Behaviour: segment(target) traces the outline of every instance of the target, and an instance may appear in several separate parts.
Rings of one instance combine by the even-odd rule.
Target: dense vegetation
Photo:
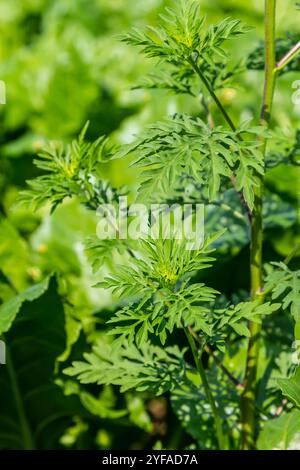
[[[0,336],[6,347],[6,364],[0,365],[0,448],[5,449],[152,449],[299,449],[300,421],[300,371],[298,364],[300,333],[299,206],[300,172],[299,101],[297,92],[300,62],[299,10],[294,2],[265,0],[265,10],[257,2],[181,0],[173,2],[155,1],[43,0],[8,3],[0,0],[0,13],[6,20],[1,27],[0,79],[6,83],[7,103],[1,106],[0,251]],[[118,212],[120,197],[126,196],[130,202],[149,204],[204,204],[204,242],[191,251],[186,249],[187,240],[165,239],[162,232],[154,239],[98,238],[99,206],[109,204]]]

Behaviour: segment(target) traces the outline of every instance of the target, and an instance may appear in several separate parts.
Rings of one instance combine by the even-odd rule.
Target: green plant
[[[199,201],[208,205],[208,214],[218,219],[224,210],[227,215],[222,228],[213,220],[212,229],[200,249],[188,251],[184,241],[163,239],[133,241],[127,240],[89,241],[88,250],[92,263],[97,269],[110,254],[120,250],[127,253],[126,263],[119,266],[96,287],[112,290],[118,299],[118,307],[108,322],[108,335],[114,337],[106,348],[95,339],[92,353],[84,353],[84,361],[76,361],[64,371],[66,375],[77,378],[82,384],[115,385],[121,387],[122,392],[133,389],[143,393],[170,394],[174,409],[186,430],[192,435],[200,448],[251,449],[258,445],[265,449],[264,436],[268,426],[280,431],[280,426],[273,426],[272,420],[282,420],[287,427],[295,416],[295,426],[299,427],[299,414],[295,410],[278,418],[280,401],[279,388],[298,407],[293,391],[300,375],[277,378],[272,385],[264,386],[268,378],[267,352],[259,355],[263,338],[265,350],[271,347],[268,325],[275,325],[283,311],[289,310],[295,322],[295,340],[299,333],[299,271],[291,271],[288,266],[291,256],[284,263],[263,265],[263,222],[271,217],[267,198],[275,195],[265,194],[265,176],[271,156],[268,151],[268,142],[273,136],[269,131],[276,74],[290,70],[300,48],[296,46],[275,64],[275,0],[265,0],[264,91],[259,124],[253,126],[248,122],[235,125],[218,94],[233,83],[244,66],[231,67],[227,44],[249,30],[238,20],[226,19],[207,27],[195,0],[177,2],[175,10],[168,10],[161,18],[161,25],[144,32],[137,30],[122,37],[127,44],[139,46],[147,57],[159,59],[159,70],[140,85],[150,88],[161,88],[199,100],[203,109],[201,117],[183,112],[150,126],[135,142],[117,149],[110,147],[105,155],[105,141],[101,138],[92,144],[85,142],[85,128],[78,140],[69,146],[41,153],[36,165],[47,173],[29,183],[31,189],[22,194],[24,199],[38,205],[49,201],[54,209],[66,197],[79,196],[80,201],[92,210],[107,202],[117,205],[117,197],[125,191],[111,187],[102,176],[99,164],[103,158],[120,159],[130,155],[140,172],[137,199],[146,203]],[[225,229],[236,219],[240,220],[242,234],[250,235],[250,293],[238,293],[231,299],[206,284],[202,270],[210,268],[214,261],[212,253],[216,252],[219,263],[227,245]],[[231,355],[241,362],[238,368],[226,365]],[[270,419],[258,440],[257,436],[263,426],[262,417]],[[278,163],[296,164],[285,155]],[[247,354],[241,359],[236,351],[237,345],[239,353],[247,347]],[[278,365],[273,356],[270,367],[276,372]],[[275,197],[276,215],[281,210]],[[280,223],[287,223],[283,215]]]

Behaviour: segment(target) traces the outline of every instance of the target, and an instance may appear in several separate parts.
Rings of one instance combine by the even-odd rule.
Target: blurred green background
[[[37,309],[49,309],[48,319],[51,323],[51,302],[58,303],[57,288],[65,308],[73,308],[74,340],[82,341],[81,351],[96,336],[101,334],[101,325],[116,302],[109,293],[92,287],[102,274],[113,268],[114,260],[95,275],[91,270],[84,248],[84,239],[95,234],[96,216],[88,212],[75,201],[67,201],[50,216],[48,207],[36,213],[15,204],[18,193],[37,172],[33,162],[34,156],[48,139],[68,142],[79,133],[86,121],[90,121],[87,138],[92,140],[103,134],[110,135],[113,143],[129,142],[146,124],[178,111],[201,113],[201,107],[184,96],[176,97],[162,91],[137,90],[132,87],[155,65],[136,50],[120,42],[118,36],[134,27],[156,24],[158,15],[170,2],[159,0],[12,0],[0,0],[0,79],[6,83],[6,105],[0,105],[0,261],[2,273],[11,280],[17,291],[22,290],[54,271],[60,276],[59,287],[52,285],[49,296]],[[162,439],[166,446],[175,447],[189,441],[178,425],[177,420],[166,401],[130,394],[121,397],[111,389],[104,389],[96,400],[97,392],[82,399],[86,411],[71,411],[71,416],[55,429],[53,441],[43,442],[40,447],[58,446],[85,448],[113,448],[159,446]],[[280,259],[288,254],[298,238],[296,224],[299,196],[299,169],[279,166],[268,174],[267,183],[283,199],[281,221],[274,231],[271,223],[266,245],[266,257]],[[229,16],[243,20],[254,29],[229,47],[233,62],[246,59],[263,37],[263,0],[199,0],[208,23]],[[262,75],[260,71],[247,71],[240,77],[238,88],[222,90],[221,97],[236,122],[258,118],[262,88]],[[300,106],[292,103],[292,83],[299,78],[299,72],[291,72],[279,78],[275,99],[273,126],[292,138],[299,126]],[[247,241],[238,245],[221,269],[213,271],[213,284],[221,283],[229,293],[247,287],[248,274],[245,270],[248,254]],[[103,175],[116,186],[125,185],[135,189],[136,175],[126,160],[103,165]],[[299,33],[299,14],[290,0],[278,0],[278,37],[287,32]],[[13,294],[4,282],[0,294],[3,303]],[[6,390],[2,386],[0,393],[2,399]],[[11,332],[13,338],[22,333]]]

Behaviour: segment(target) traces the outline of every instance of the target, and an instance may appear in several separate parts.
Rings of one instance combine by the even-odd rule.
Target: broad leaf
[[[285,396],[293,403],[298,407],[300,408],[300,367],[297,367],[296,371],[292,377],[288,378],[281,378],[277,380],[277,383],[281,390],[284,396]]]

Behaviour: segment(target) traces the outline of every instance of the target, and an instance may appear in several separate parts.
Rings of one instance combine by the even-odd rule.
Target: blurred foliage
[[[78,204],[85,198],[66,199],[51,216],[49,207],[43,207],[37,212],[16,204],[17,193],[25,188],[26,180],[40,176],[44,164],[38,169],[32,164],[37,154],[50,139],[53,150],[63,141],[65,150],[89,120],[86,137],[89,143],[109,133],[111,145],[131,144],[134,137],[150,123],[178,113],[189,113],[202,119],[207,115],[201,95],[198,101],[185,94],[174,96],[174,81],[169,77],[169,92],[153,89],[150,75],[144,90],[136,87],[152,69],[155,62],[148,60],[119,40],[120,35],[156,22],[157,15],[172,2],[160,0],[0,0],[0,79],[6,83],[6,105],[0,105],[0,329],[7,346],[7,365],[0,368],[0,448],[72,448],[85,449],[152,448],[210,447],[214,441],[210,419],[195,392],[197,380],[191,370],[189,378],[190,397],[173,390],[170,398],[157,399],[150,391],[120,393],[114,385],[81,385],[60,372],[73,361],[81,361],[83,352],[94,347],[102,354],[110,348],[111,339],[106,334],[105,322],[124,305],[118,296],[102,288],[93,288],[107,273],[116,274],[116,265],[127,264],[128,257],[122,249],[107,251],[105,260],[92,271],[85,246],[96,234],[97,215]],[[273,129],[279,139],[270,139],[268,160],[270,168],[266,176],[265,261],[282,261],[299,243],[299,128],[300,106],[292,103],[292,84],[299,76],[299,59],[279,76],[274,108]],[[235,121],[256,120],[261,96],[261,71],[263,60],[259,41],[262,37],[263,19],[262,2],[237,0],[199,0],[200,8],[209,21],[219,21],[228,16],[240,19],[255,29],[228,47],[234,66],[229,82],[218,92]],[[230,228],[215,244],[219,266],[214,266],[209,274],[198,273],[196,281],[205,281],[215,289],[222,288],[226,295],[221,310],[229,299],[242,303],[249,284],[249,274],[244,268],[248,261],[249,237],[247,226],[239,214],[239,203],[230,189],[223,194],[220,206],[208,205],[206,211],[207,232],[218,230],[225,225]],[[282,311],[268,319],[260,372],[261,381],[269,383],[267,390],[271,390],[275,379],[268,376],[269,364],[275,364],[283,381],[290,373],[294,323]],[[294,411],[265,422],[259,441],[260,448],[294,448],[294,434],[299,435],[299,411]],[[97,162],[97,169],[108,184],[121,190],[125,185],[133,195],[137,190],[139,169],[130,167],[131,156],[124,159]],[[288,0],[278,4],[278,56],[287,49],[290,41],[299,38],[299,13],[295,12],[294,1]],[[242,376],[245,345],[242,339],[241,346],[219,354],[224,364],[238,376]],[[236,417],[232,407],[234,397],[226,392],[226,379],[218,372],[224,384],[223,409],[235,440]],[[277,385],[274,400],[262,393],[261,403],[266,415],[273,417],[283,397]],[[62,196],[77,194],[81,182],[78,167],[71,190],[61,174]],[[197,197],[198,188],[187,184],[190,201]],[[299,268],[299,250],[289,265]],[[216,124],[220,124],[222,116],[213,108]],[[177,199],[181,200],[187,196],[178,190]],[[231,78],[238,72],[239,86]],[[170,359],[176,373],[180,365]],[[292,412],[296,417],[291,427],[290,417]],[[179,347],[183,345],[182,337],[177,336]],[[201,428],[195,422],[201,415]],[[100,253],[107,249],[97,245]],[[50,288],[44,293],[49,280]]]

